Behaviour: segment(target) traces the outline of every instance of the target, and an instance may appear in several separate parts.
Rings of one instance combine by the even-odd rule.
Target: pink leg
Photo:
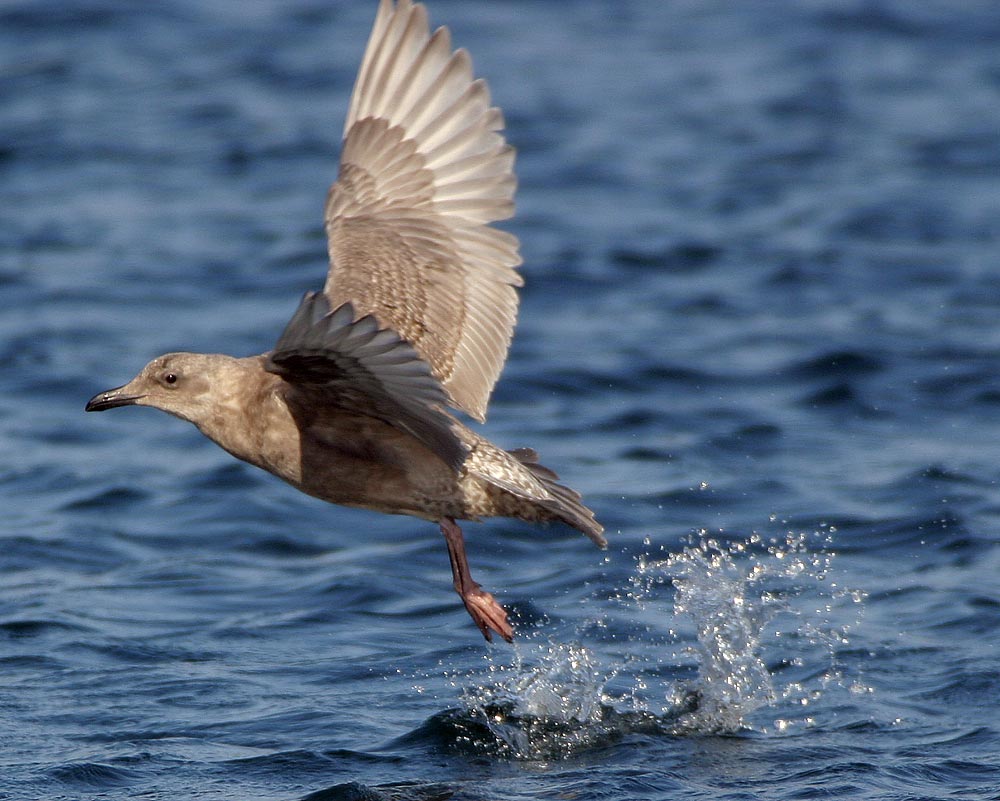
[[[440,527],[446,540],[452,567],[455,588],[470,615],[488,641],[492,640],[490,630],[494,631],[510,643],[513,639],[513,630],[507,620],[506,612],[491,594],[482,589],[479,584],[472,580],[466,556],[463,534],[460,528],[452,518],[441,518]]]

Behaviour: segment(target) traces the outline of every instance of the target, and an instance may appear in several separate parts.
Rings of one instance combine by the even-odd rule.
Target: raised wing
[[[429,368],[412,347],[391,330],[381,329],[374,317],[366,316],[356,320],[354,308],[348,303],[332,311],[324,295],[317,293],[308,293],[287,325],[265,365],[265,369],[282,377],[291,384],[322,394],[328,404],[377,418],[415,437],[457,471],[464,462],[467,448],[453,431],[453,419],[441,410],[448,398]]]
[[[482,80],[473,80],[470,58],[464,49],[452,52],[448,30],[442,27],[430,36],[425,8],[408,0],[381,0],[354,90],[346,123],[339,178],[329,192],[325,215],[331,268],[324,290],[333,308],[349,301],[360,314],[372,314],[383,327],[391,328],[416,349],[448,394],[450,404],[483,421],[488,400],[506,357],[516,317],[519,255],[517,238],[487,225],[513,215],[514,153],[500,133],[504,121]]]

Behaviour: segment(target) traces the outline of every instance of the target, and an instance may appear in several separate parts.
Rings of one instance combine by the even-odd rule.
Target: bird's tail
[[[582,503],[581,495],[572,489],[558,482],[558,475],[550,469],[540,464],[537,452],[530,448],[519,448],[507,452],[527,469],[536,479],[540,481],[551,496],[551,500],[537,501],[557,519],[581,531],[603,549],[608,543],[603,535],[604,528],[596,521],[594,513]]]

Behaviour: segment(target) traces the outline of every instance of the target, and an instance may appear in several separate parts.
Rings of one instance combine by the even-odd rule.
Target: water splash
[[[759,550],[762,543],[758,534],[745,540],[723,544],[714,538],[704,538],[662,561],[640,563],[640,575],[662,572],[670,576],[675,593],[673,614],[687,616],[694,625],[696,642],[693,647],[698,666],[697,690],[701,699],[697,710],[681,719],[677,731],[699,733],[734,732],[746,726],[746,717],[758,709],[777,700],[772,677],[763,657],[761,644],[764,627],[780,612],[789,609],[788,598],[799,591],[782,585],[806,575],[817,581],[828,570],[828,557],[818,557],[805,550],[803,537],[790,537],[766,547],[765,556],[744,557]]]
[[[537,663],[528,668],[519,659],[519,669],[515,670],[506,685],[500,685],[501,694],[495,700],[508,702],[512,713],[517,716],[548,719],[568,723],[586,723],[598,720],[605,687],[609,676],[604,674],[595,654],[581,644],[565,644],[551,643]]]
[[[833,529],[811,535],[790,533],[770,540],[758,534],[727,541],[700,531],[682,551],[651,559],[649,541],[622,601],[634,611],[664,610],[660,619],[671,634],[671,641],[655,654],[604,662],[595,650],[579,642],[569,644],[525,638],[514,651],[513,663],[504,664],[491,654],[486,683],[479,678],[461,692],[463,707],[452,718],[466,744],[495,755],[534,760],[561,758],[640,732],[679,736],[730,733],[752,728],[762,732],[780,732],[798,724],[810,725],[812,718],[800,711],[818,700],[831,682],[840,681],[835,649],[845,642],[846,630],[830,624],[834,604],[845,595],[858,602],[863,596],[844,592],[828,579],[833,555],[827,550]],[[657,686],[650,676],[664,675],[663,665],[694,669],[695,679],[665,679]],[[782,704],[796,712],[766,723],[754,721],[756,712]],[[634,635],[637,654],[648,646],[649,636]],[[765,657],[781,672],[786,682],[779,687]],[[615,694],[608,689],[612,683],[625,689]]]
[[[854,606],[853,622],[861,615],[864,593],[842,588],[831,577],[833,555],[829,547],[837,529],[826,527],[811,534],[792,532],[768,538],[756,533],[746,538],[726,541],[703,531],[680,552],[659,560],[640,560],[635,582],[639,586],[657,586],[665,576],[674,590],[674,617],[679,623],[685,618],[693,627],[693,641],[685,650],[697,666],[698,676],[691,686],[700,696],[699,708],[679,720],[677,734],[722,733],[750,729],[765,733],[782,732],[797,726],[809,726],[816,722],[809,709],[831,688],[842,686],[843,672],[836,653],[847,641],[848,624],[834,625],[835,609],[845,603]],[[787,715],[767,721],[755,711],[774,708]]]
[[[492,664],[494,683],[470,686],[462,693],[463,709],[450,714],[449,723],[459,731],[463,744],[497,756],[538,761],[562,759],[612,743],[631,733],[665,734],[674,717],[623,707],[622,700],[609,694],[607,687],[617,670],[603,667],[594,652],[582,644],[530,643],[518,648],[516,661],[511,665]]]
[[[675,590],[674,615],[688,615],[695,625],[697,645],[698,678],[695,683],[701,698],[698,709],[682,724],[696,732],[731,732],[741,728],[747,715],[774,700],[775,696],[770,673],[760,654],[760,643],[763,626],[773,614],[773,600],[769,592],[755,593],[763,571],[759,562],[748,569],[741,569],[732,555],[712,540],[703,541],[679,554],[645,569],[661,569],[673,574],[672,582]]]

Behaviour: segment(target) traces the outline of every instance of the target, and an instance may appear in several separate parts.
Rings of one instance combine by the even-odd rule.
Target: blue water
[[[574,532],[498,520],[465,526],[474,574],[513,611],[519,642],[486,646],[453,593],[444,542],[432,524],[326,506],[227,456],[184,423],[147,409],[84,415],[86,399],[131,377],[150,357],[176,348],[247,355],[269,349],[304,290],[319,288],[325,271],[321,205],[334,171],[343,117],[375,2],[8,0],[0,10],[0,798],[15,799],[655,799],[1000,799],[1000,8],[994,3],[884,0],[432,2],[432,21],[448,24],[489,81],[519,152],[519,214],[508,226],[522,239],[526,280],[519,329],[484,432],[504,447],[532,446],[586,497],[611,534],[607,553]]]

